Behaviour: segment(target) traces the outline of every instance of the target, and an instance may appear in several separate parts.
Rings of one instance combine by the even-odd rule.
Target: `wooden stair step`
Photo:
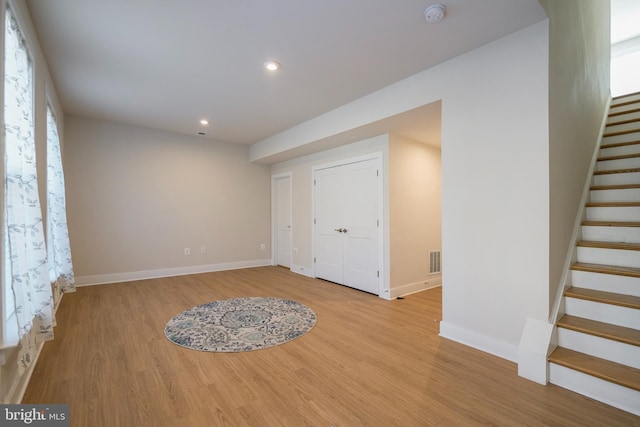
[[[585,263],[574,263],[571,267],[572,270],[588,272],[595,273],[606,274],[630,277],[640,278],[640,268],[626,267],[615,266],[599,264]]]
[[[603,137],[610,137],[624,135],[640,132],[640,126],[639,128],[624,130],[617,131],[604,133]]]
[[[569,315],[565,315],[557,321],[557,326],[566,329],[620,342],[631,345],[640,346],[640,330],[611,324]]]
[[[640,222],[613,221],[584,221],[580,224],[583,226],[596,226],[617,227],[640,227]]]
[[[631,295],[627,295],[609,292],[590,289],[575,287],[570,287],[564,293],[565,297],[569,297],[579,299],[624,307],[635,309],[640,309],[640,297]]]
[[[610,127],[620,125],[632,123],[636,122],[640,122],[640,118],[635,118],[631,119],[628,119],[617,122],[611,123],[607,123],[606,127]]]
[[[619,184],[617,185],[606,185],[592,186],[591,185],[590,190],[594,191],[605,190],[614,190],[635,189],[640,189],[640,184]]]
[[[575,244],[580,247],[586,247],[595,248],[610,249],[625,250],[640,251],[640,244],[636,243],[616,242],[611,242],[589,241],[580,241]]]
[[[586,207],[636,207],[640,206],[640,202],[590,202],[586,204]]]
[[[548,358],[550,362],[620,385],[635,390],[640,391],[640,369],[634,368],[582,353],[561,347],[557,347]]]
[[[635,154],[630,154],[614,156],[600,157],[596,160],[601,161],[619,160],[623,159],[636,158],[640,157],[640,153],[633,153]]]
[[[608,117],[615,117],[620,115],[631,114],[638,112],[640,112],[640,107],[638,108],[633,108],[628,110],[610,113],[609,112]],[[619,123],[614,123],[617,124]]]
[[[610,108],[614,108],[618,107],[632,104],[636,103],[640,103],[640,100],[634,98],[640,95],[640,92],[634,92],[636,93],[631,93],[623,95],[618,96],[613,98],[610,105]]]
[[[640,144],[640,140],[634,140],[636,141],[620,142],[616,143],[602,144],[599,149],[613,148],[625,146],[636,145]]]
[[[633,173],[640,172],[640,168],[629,168],[627,169],[604,170],[600,170],[594,171],[594,175],[605,175],[609,174],[626,173]]]

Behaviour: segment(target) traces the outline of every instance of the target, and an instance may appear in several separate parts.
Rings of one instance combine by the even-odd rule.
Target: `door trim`
[[[293,176],[293,172],[285,172],[272,175],[271,180],[271,265],[274,266],[278,265],[277,261],[278,253],[278,234],[277,189],[277,180],[282,179],[289,178],[289,216],[292,222],[293,220],[292,211],[293,207],[292,186]],[[293,265],[293,251],[292,241],[293,233],[293,225],[289,236],[290,257],[289,264],[289,270]]]
[[[384,211],[384,157],[382,152],[378,151],[362,155],[325,163],[318,165],[312,166],[311,175],[311,183],[312,207],[311,223],[312,231],[311,235],[312,243],[312,261],[316,258],[315,219],[316,206],[315,187],[314,183],[317,171],[321,170],[369,160],[377,160],[379,168],[378,193],[379,202],[378,205],[378,215],[380,222],[378,229],[378,264],[379,268],[378,287],[378,291],[377,295],[382,298],[388,298],[388,295],[384,295],[387,288],[387,277],[385,267],[384,249],[386,244],[384,229],[385,222]],[[312,262],[312,277],[317,278],[316,273],[315,262]]]

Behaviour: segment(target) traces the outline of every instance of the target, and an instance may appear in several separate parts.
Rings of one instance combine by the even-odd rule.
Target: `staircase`
[[[590,189],[590,200],[586,203],[585,215],[576,249],[577,262],[571,267],[571,287],[564,292],[564,314],[556,323],[558,346],[549,357],[550,382],[640,416],[640,93],[613,98]]]

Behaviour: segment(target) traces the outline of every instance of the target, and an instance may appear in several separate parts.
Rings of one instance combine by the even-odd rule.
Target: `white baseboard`
[[[38,346],[36,354],[32,362],[27,370],[22,375],[18,375],[17,352],[17,348],[13,348],[16,352],[12,355],[15,359],[14,361],[12,357],[13,367],[13,374],[9,377],[13,377],[13,382],[8,391],[6,396],[2,396],[2,403],[9,404],[19,404],[21,403],[34,370],[42,350],[44,346],[45,342],[41,342]],[[64,296],[63,293],[54,309],[54,315],[57,314],[57,310]],[[1,369],[5,371],[9,368],[5,362],[8,360],[4,360],[4,353]],[[3,372],[3,378],[6,377],[6,372]]]
[[[443,320],[440,324],[440,336],[460,343],[477,349],[504,359],[517,363],[519,352],[518,346],[506,343],[485,335],[457,326]]]
[[[405,285],[397,286],[390,289],[390,300],[398,297],[407,295],[434,288],[442,285],[442,280],[441,273],[437,275],[429,276],[427,279],[417,282]]]
[[[76,286],[87,286],[103,284],[124,282],[157,278],[177,276],[238,269],[268,266],[272,265],[270,258],[269,259],[254,260],[224,263],[162,269],[108,274],[102,275],[80,276],[75,278]]]
[[[9,392],[7,399],[9,404],[17,404],[21,403],[34,370],[44,345],[44,341],[38,345],[37,352],[32,363],[31,363],[29,367],[22,375],[18,377],[16,381],[12,386]],[[17,364],[16,367],[17,370]]]

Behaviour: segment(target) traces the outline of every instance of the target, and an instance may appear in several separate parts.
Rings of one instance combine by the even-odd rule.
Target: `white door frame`
[[[280,179],[289,178],[289,216],[292,222],[293,221],[292,210],[292,190],[293,172],[285,172],[272,175],[271,180],[271,265],[276,266],[278,258],[278,223],[277,190],[277,181]],[[292,262],[292,245],[293,227],[291,227],[291,231],[289,235],[290,258],[289,267],[291,270]]]
[[[379,163],[378,198],[379,196],[378,211],[378,215],[380,222],[378,229],[378,263],[379,269],[378,292],[378,296],[385,299],[389,296],[384,294],[388,287],[386,282],[387,278],[385,267],[384,249],[386,244],[384,229],[385,220],[384,215],[384,162],[383,152],[375,152],[367,154],[339,160],[317,165],[312,167],[311,191],[312,197],[312,216],[311,220],[312,224],[312,259],[316,258],[315,225],[315,219],[316,205],[314,180],[315,182],[316,171],[320,170],[368,160],[376,159]],[[317,277],[315,270],[315,262],[313,262],[313,277]]]

